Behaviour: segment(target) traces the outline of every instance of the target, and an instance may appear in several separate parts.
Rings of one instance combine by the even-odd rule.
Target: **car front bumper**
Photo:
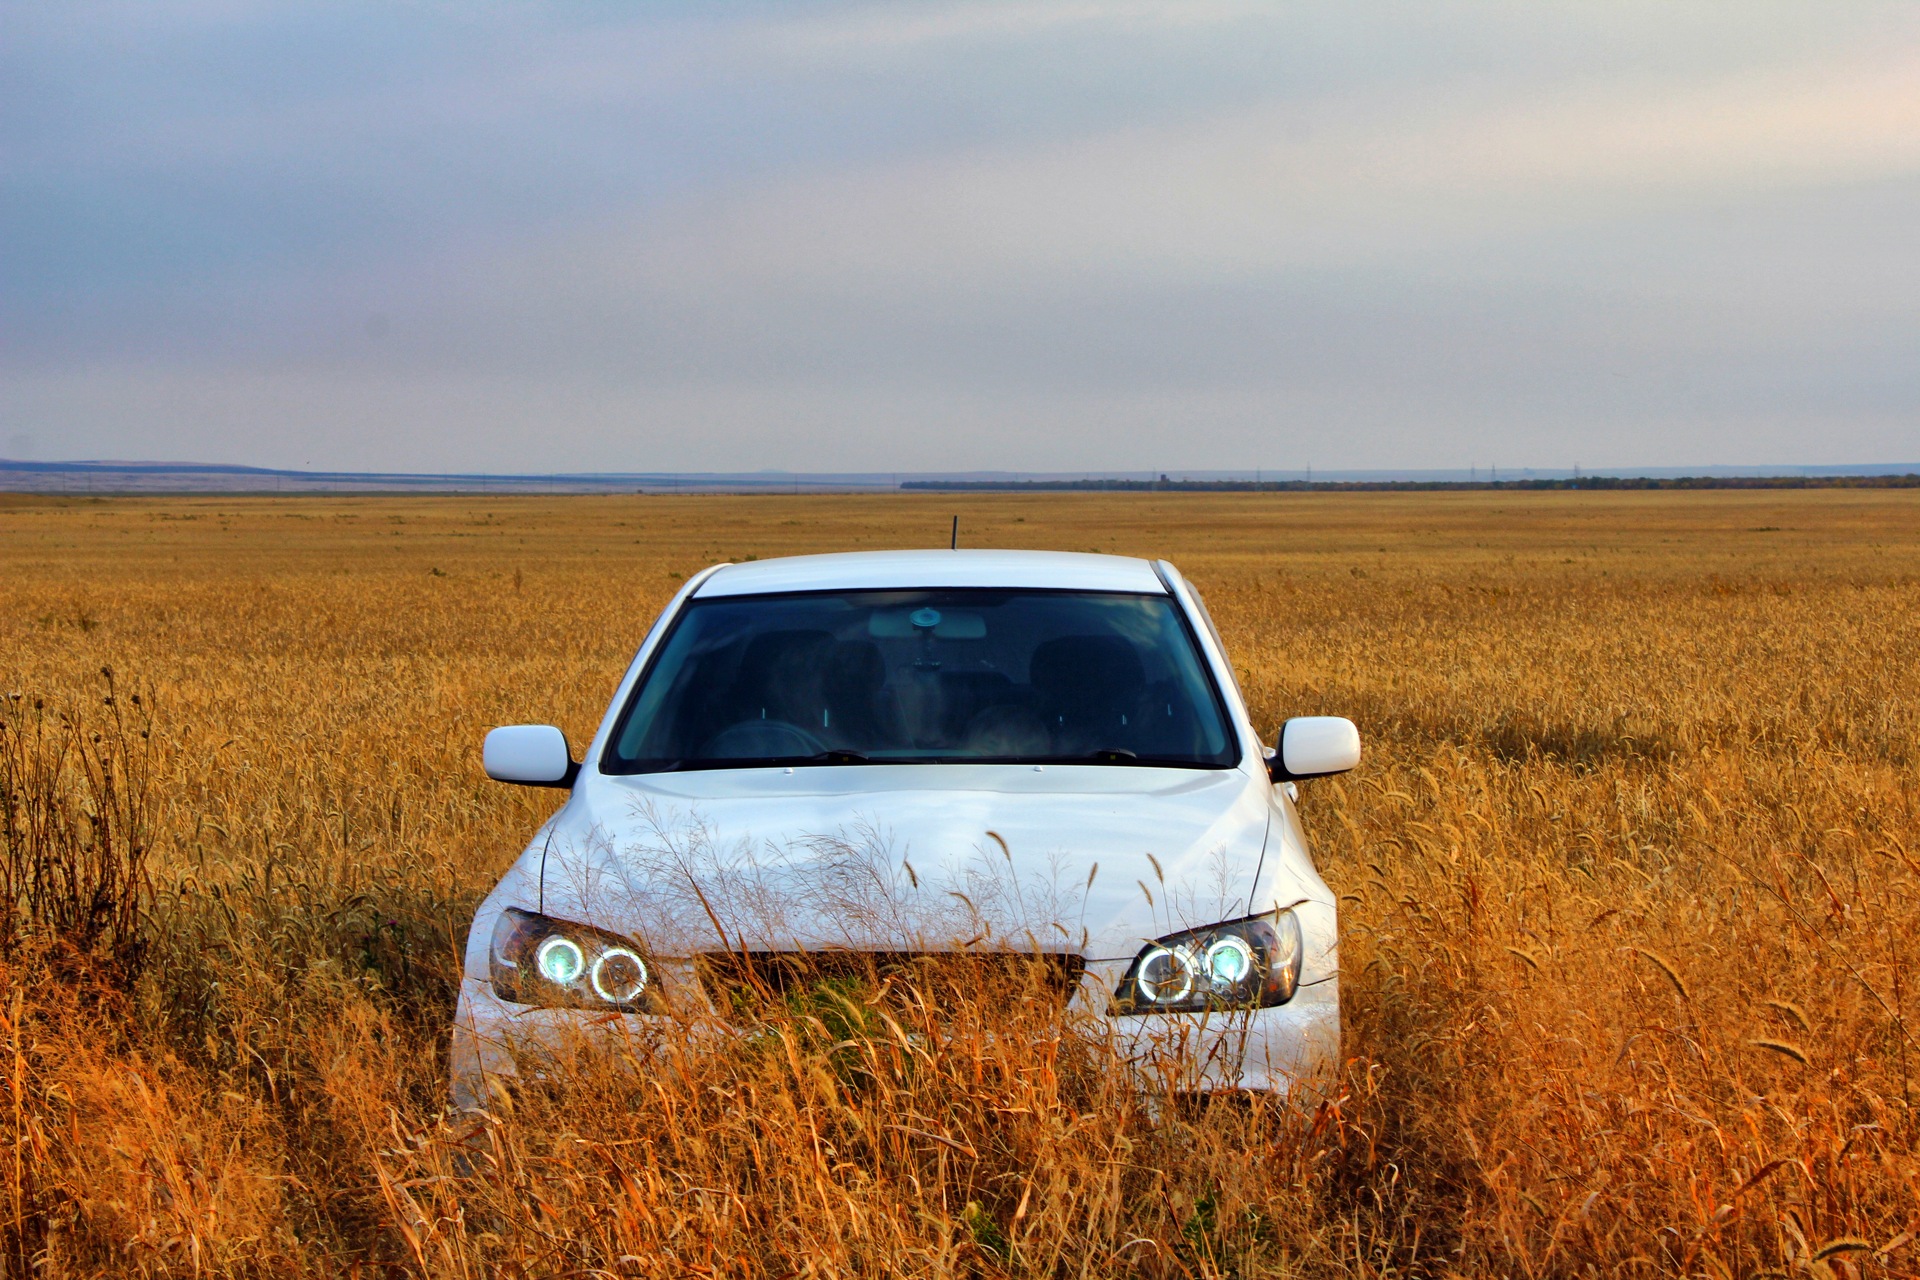
[[[1113,1016],[1105,1012],[1111,987],[1125,968],[1125,962],[1089,964],[1070,1007],[1093,1021],[1095,1034],[1105,1034],[1118,1057],[1148,1081],[1177,1092],[1263,1091],[1298,1100],[1316,1100],[1339,1063],[1340,1030],[1338,974],[1302,987],[1286,1005],[1233,1014]],[[454,1023],[449,1068],[453,1103],[462,1110],[485,1107],[496,1083],[520,1076],[524,1058],[550,1061],[587,1038],[631,1046],[645,1052],[675,1025],[670,1017],[531,1007],[499,999],[488,981],[464,977]],[[717,1039],[737,1029],[705,1016],[696,1025]]]

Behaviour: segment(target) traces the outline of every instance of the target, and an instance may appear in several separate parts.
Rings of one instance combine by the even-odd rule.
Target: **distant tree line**
[[[1264,480],[1078,479],[1040,480],[911,480],[900,483],[903,490],[940,491],[1223,492],[1354,492],[1472,490],[1523,491],[1580,490],[1766,490],[1875,488],[1920,488],[1920,473],[1894,475],[1820,476],[1733,476],[1528,478],[1515,480],[1455,481]]]

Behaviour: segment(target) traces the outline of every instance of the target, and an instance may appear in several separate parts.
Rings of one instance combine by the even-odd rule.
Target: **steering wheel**
[[[787,721],[752,719],[738,722],[719,732],[703,746],[700,757],[708,759],[801,758],[817,755],[827,750],[826,745],[804,728]]]

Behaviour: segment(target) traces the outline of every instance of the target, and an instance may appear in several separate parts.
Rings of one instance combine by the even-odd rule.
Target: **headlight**
[[[660,1012],[651,969],[634,942],[605,931],[508,907],[498,916],[491,942],[490,969],[492,986],[499,997],[518,1004],[641,1012]]]
[[[1114,998],[1112,1012],[1119,1014],[1167,1013],[1269,1007],[1286,1003],[1297,990],[1304,951],[1299,923],[1291,910],[1281,911],[1165,936],[1143,948],[1127,971]]]

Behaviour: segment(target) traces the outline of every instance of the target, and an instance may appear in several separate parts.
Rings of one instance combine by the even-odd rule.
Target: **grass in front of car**
[[[131,953],[105,925],[64,951],[28,920],[16,878],[0,1011],[0,1162],[8,1267],[51,1274],[521,1273],[939,1275],[1911,1272],[1920,1184],[1916,1145],[1920,804],[1920,501],[1900,490],[1612,494],[942,495],[843,497],[0,499],[0,661],[9,751],[60,749],[67,806],[34,830],[104,867],[103,835],[141,834],[152,892]],[[717,559],[944,543],[958,511],[962,543],[1166,555],[1202,587],[1264,731],[1292,713],[1351,715],[1368,744],[1357,773],[1301,788],[1325,876],[1342,901],[1347,1070],[1324,1107],[1183,1109],[1132,1091],[1060,1012],[1039,1002],[974,1009],[955,999],[917,1024],[863,984],[772,1004],[758,1051],[732,1052],[696,1037],[587,1058],[508,1099],[477,1134],[444,1121],[445,1033],[471,910],[556,797],[485,782],[477,752],[491,724],[550,720],[583,744],[648,622],[688,574]],[[102,666],[114,668],[118,712],[154,716],[139,751],[109,733]],[[99,779],[147,782],[137,813],[100,800]],[[11,813],[39,792],[22,755]]]

